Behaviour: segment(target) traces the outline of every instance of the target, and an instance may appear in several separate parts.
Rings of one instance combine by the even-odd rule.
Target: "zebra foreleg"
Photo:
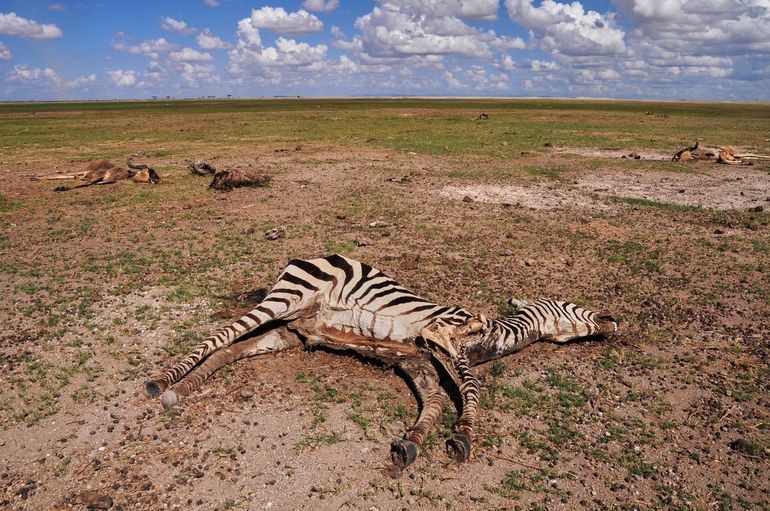
[[[418,399],[420,407],[420,413],[415,423],[401,440],[394,442],[391,446],[391,457],[395,465],[401,469],[408,467],[418,456],[424,440],[432,429],[437,418],[440,414],[447,397],[439,384],[439,378],[437,372],[427,360],[414,359],[403,362],[398,365],[411,382]]]
[[[161,401],[165,409],[169,410],[183,398],[199,387],[208,377],[221,368],[243,358],[275,352],[302,345],[299,337],[284,327],[280,327],[254,338],[239,342],[215,352],[209,356],[171,389],[167,390],[162,394]]]
[[[471,448],[478,408],[480,387],[478,381],[471,371],[469,361],[463,352],[454,361],[454,367],[460,379],[459,386],[462,408],[460,417],[454,427],[456,432],[446,442],[447,451],[458,464],[467,461],[471,454]]]
[[[460,463],[467,461],[471,454],[471,445],[479,398],[479,383],[470,370],[470,365],[466,352],[466,344],[468,339],[479,335],[489,322],[482,314],[469,319],[464,324],[458,325],[445,324],[439,321],[434,322],[421,330],[421,337],[430,343],[434,348],[433,355],[446,371],[460,391],[461,399],[461,415],[454,427],[455,433],[447,441],[446,445],[447,451],[454,460]]]

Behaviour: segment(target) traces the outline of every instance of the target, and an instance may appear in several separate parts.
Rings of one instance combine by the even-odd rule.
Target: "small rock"
[[[368,239],[364,238],[356,238],[358,239],[354,240],[354,244],[359,247],[363,247],[368,245],[371,243]]]
[[[760,205],[761,206],[757,206],[748,208],[748,211],[751,212],[760,212],[764,211],[764,207]]]
[[[15,496],[19,497],[23,500],[26,500],[30,494],[34,492],[37,487],[37,483],[33,480],[29,480],[25,485],[15,492]]]
[[[113,501],[111,497],[107,495],[102,495],[95,491],[86,491],[77,497],[77,503],[81,505],[85,505],[88,510],[109,510],[113,505]]]
[[[385,181],[390,182],[392,182],[400,184],[404,184],[411,183],[412,181],[412,177],[408,175],[403,175],[405,176],[397,177],[389,177],[385,179]]]
[[[462,200],[464,202],[468,203],[473,202],[473,198],[469,195],[465,195]]]
[[[267,240],[272,240],[270,241],[276,240],[280,238],[284,238],[286,233],[286,229],[283,225],[268,230],[264,233]]]
[[[729,444],[729,447],[734,450],[751,456],[755,456],[761,453],[761,449],[756,445],[743,438],[739,438]]]
[[[240,396],[242,399],[246,400],[250,399],[254,396],[254,392],[248,389],[246,389],[241,391]]]
[[[631,158],[632,158],[636,160],[640,160],[641,158],[641,157],[638,153],[634,152],[633,152],[628,155],[630,159]]]
[[[384,222],[380,221],[375,221],[368,224],[370,228],[383,228],[388,226],[388,224]]]
[[[685,193],[685,189],[679,189],[678,192],[679,193],[681,194]]]
[[[544,147],[552,147],[552,143],[548,142],[546,142],[545,144],[544,142]]]
[[[340,220],[344,220],[348,217],[347,216],[346,214],[341,213],[336,215],[336,219]]]

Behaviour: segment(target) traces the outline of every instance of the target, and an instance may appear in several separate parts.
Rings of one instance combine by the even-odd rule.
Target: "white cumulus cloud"
[[[302,3],[302,7],[310,11],[321,12],[329,12],[335,10],[339,5],[339,0],[330,0],[326,1],[322,0],[306,0]]]
[[[204,84],[208,84],[218,82],[221,80],[217,74],[214,64],[206,64],[191,62],[181,62],[174,68],[179,72],[183,83],[188,87],[197,88]]]
[[[266,29],[273,32],[289,34],[308,34],[319,31],[323,29],[323,23],[314,15],[302,9],[296,12],[289,13],[283,8],[264,7],[257,10],[252,10],[251,18],[251,22],[255,29]]]
[[[115,40],[112,43],[112,48],[116,50],[126,52],[131,54],[144,55],[154,58],[158,58],[159,54],[166,53],[179,49],[178,45],[169,42],[163,37],[157,39],[144,41],[136,45],[128,45],[124,42],[125,38],[125,34],[118,33]]]
[[[368,57],[379,58],[386,58],[412,56],[425,56],[438,57],[444,55],[456,55],[475,58],[489,59],[492,55],[492,49],[500,50],[524,47],[524,42],[520,38],[499,37],[492,31],[483,31],[466,23],[462,18],[470,15],[484,17],[495,13],[485,2],[473,3],[474,10],[469,10],[470,2],[450,1],[444,2],[437,0],[422,2],[415,0],[400,0],[402,1],[382,2],[369,13],[357,19],[354,26],[362,32],[357,43],[339,41],[335,43],[338,47],[359,45],[362,53]]]
[[[1,41],[0,43],[0,60],[10,60],[12,56],[11,53],[10,49],[8,49]]]
[[[289,72],[306,71],[319,71],[327,69],[330,64],[326,61],[328,47],[324,45],[313,46],[306,43],[282,37],[278,37],[275,42],[275,46],[263,46],[258,30],[252,25],[250,17],[240,21],[238,25],[238,42],[235,48],[229,52],[229,72],[236,77],[249,76],[270,76],[274,79],[280,79],[279,68]],[[347,63],[349,59],[340,62]]]
[[[62,31],[54,24],[41,24],[34,21],[16,15],[14,11],[9,13],[0,13],[0,34],[11,35],[21,37],[27,37],[35,39],[52,39],[62,37]]]
[[[194,49],[186,47],[179,51],[173,51],[169,53],[169,60],[177,62],[205,62],[212,61],[213,57],[208,53],[204,52],[200,52]]]
[[[211,7],[217,7],[220,5],[219,0],[203,0],[204,5]]]
[[[115,70],[108,70],[107,73],[113,83],[118,86],[123,87],[129,87],[135,85],[137,81],[137,73],[133,70],[126,70],[119,69]]]
[[[33,84],[48,89],[62,90],[71,89],[88,85],[96,82],[96,75],[92,74],[78,77],[72,80],[67,80],[63,78],[52,68],[31,68],[25,64],[21,64],[15,66],[6,76],[6,82],[15,82],[25,84]]]
[[[196,28],[188,26],[186,22],[179,20],[166,16],[161,19],[160,27],[164,30],[181,34],[189,34],[197,32]]]
[[[196,36],[196,41],[199,47],[206,50],[222,50],[229,49],[233,46],[229,43],[223,41],[215,35],[207,28]]]
[[[571,57],[618,55],[626,53],[625,31],[617,27],[613,16],[592,11],[586,11],[581,3],[576,1],[569,4],[557,2],[553,0],[544,0],[539,7],[534,7],[531,0],[505,0],[505,5],[512,20],[532,30],[542,48],[553,53]]]

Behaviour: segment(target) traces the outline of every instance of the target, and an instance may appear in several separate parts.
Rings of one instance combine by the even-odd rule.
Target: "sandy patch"
[[[480,185],[449,186],[442,188],[438,193],[444,197],[465,200],[469,197],[474,201],[486,203],[503,204],[540,210],[552,210],[572,208],[603,210],[610,207],[601,201],[596,200],[588,194],[581,191],[553,186],[547,186],[542,184],[522,185]]]
[[[579,177],[570,183],[551,181],[546,182],[540,181],[522,185],[480,184],[446,186],[437,192],[443,197],[487,203],[504,204],[541,210],[554,210],[574,208],[602,211],[611,208],[612,197],[636,198],[680,205],[722,210],[748,210],[759,206],[766,208],[770,207],[770,173],[750,169],[718,166],[704,172],[692,173],[672,173],[625,169],[591,174]]]
[[[682,205],[724,210],[744,210],[761,206],[765,208],[770,207],[770,174],[752,169],[727,167],[720,165],[701,173],[665,173],[631,170],[625,170],[621,172],[594,174],[579,180],[575,187],[584,192],[592,192],[603,195],[638,198]]]
[[[553,153],[575,155],[593,158],[599,158],[622,159],[635,159],[630,155],[635,154],[640,156],[642,160],[649,160],[670,161],[673,155],[671,154],[649,150],[632,150],[610,149],[577,148],[567,147],[553,148]]]

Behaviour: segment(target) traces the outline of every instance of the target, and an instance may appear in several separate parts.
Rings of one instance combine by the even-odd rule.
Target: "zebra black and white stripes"
[[[393,445],[394,461],[403,468],[413,461],[443,402],[436,369],[449,374],[461,398],[462,412],[449,446],[457,459],[468,459],[478,403],[479,385],[470,366],[511,353],[542,338],[558,342],[575,338],[616,332],[617,324],[610,316],[602,316],[573,304],[551,300],[540,300],[531,304],[517,301],[518,309],[511,317],[490,320],[459,307],[442,306],[420,297],[369,265],[336,254],[324,258],[290,261],[262,302],[235,322],[215,332],[164,373],[144,384],[147,393],[154,397],[163,392],[162,402],[169,409],[220,367],[237,359],[302,345],[353,351],[400,368],[413,383],[423,409],[417,421],[406,437]]]

